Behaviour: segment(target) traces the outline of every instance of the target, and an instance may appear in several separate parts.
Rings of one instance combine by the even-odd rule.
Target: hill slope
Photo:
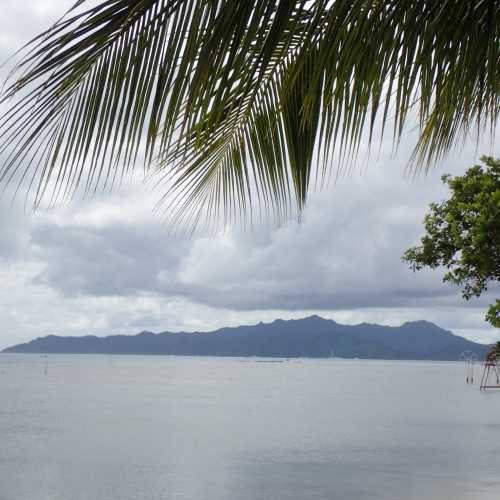
[[[392,327],[366,323],[350,326],[341,324],[315,316],[295,320],[276,320],[268,324],[260,323],[256,325],[221,329],[206,333],[159,333],[143,332],[133,336],[115,335],[101,338],[96,336],[68,337],[48,336],[8,348],[3,351],[9,353],[62,353],[85,354],[144,354],[282,357],[315,357],[320,358],[334,356],[346,358],[437,360],[457,360],[461,352],[468,350],[475,351],[481,358],[487,352],[488,346],[469,341],[426,321],[409,322],[397,327]]]

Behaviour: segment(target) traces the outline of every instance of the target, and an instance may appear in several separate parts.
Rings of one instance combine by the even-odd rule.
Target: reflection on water
[[[477,386],[466,386],[464,364],[444,363],[321,360],[292,360],[279,363],[264,363],[249,359],[101,356],[49,356],[48,360],[36,355],[0,355],[0,500],[195,500],[316,499],[363,500],[367,499],[496,500],[500,494],[500,392],[480,393]]]

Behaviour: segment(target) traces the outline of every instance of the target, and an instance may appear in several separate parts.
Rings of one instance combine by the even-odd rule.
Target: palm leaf
[[[413,156],[415,165],[428,167],[466,137],[494,129],[499,112],[500,1],[332,0],[328,1],[268,0],[104,0],[90,8],[81,0],[54,26],[27,45],[0,102],[7,108],[0,119],[0,183],[15,183],[34,194],[35,207],[47,198],[52,204],[81,190],[85,194],[110,186],[140,165],[163,187],[162,205],[165,216],[185,225],[222,218],[229,222],[252,215],[256,207],[281,219],[295,208],[303,209],[314,170],[324,178],[356,156],[364,133],[373,141],[376,122],[382,122],[381,135],[392,121],[392,137],[397,145],[409,117],[418,115],[421,134]]]

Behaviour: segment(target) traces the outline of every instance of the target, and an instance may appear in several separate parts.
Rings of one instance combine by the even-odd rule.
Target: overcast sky
[[[408,320],[425,319],[476,341],[490,342],[499,338],[499,333],[485,324],[484,313],[491,296],[464,302],[458,289],[441,282],[442,271],[411,273],[400,259],[405,249],[417,242],[422,233],[422,220],[430,202],[444,199],[447,194],[439,179],[443,173],[462,174],[482,153],[499,154],[484,143],[477,152],[472,144],[454,153],[429,173],[413,180],[403,170],[416,137],[408,131],[396,156],[391,155],[390,143],[378,155],[322,191],[312,193],[301,224],[293,220],[281,226],[258,226],[246,231],[234,229],[223,234],[185,238],[171,236],[152,211],[157,196],[147,191],[139,179],[131,179],[120,191],[37,214],[25,213],[21,203],[11,204],[7,197],[0,201],[0,348],[48,334],[66,335],[136,333],[142,330],[208,330],[223,326],[305,316],[314,313],[350,324],[364,321],[396,325]],[[64,0],[27,0],[23,2],[3,2],[0,20],[0,58],[2,62],[33,35],[47,27],[72,3]]]

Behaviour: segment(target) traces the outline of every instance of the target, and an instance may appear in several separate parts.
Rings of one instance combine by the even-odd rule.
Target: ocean
[[[289,360],[151,356],[38,355],[0,354],[0,500],[303,500],[326,499],[353,500],[497,500],[500,496],[500,391],[479,392],[480,365],[476,365],[475,385],[465,384],[466,366],[460,363],[293,359]]]

